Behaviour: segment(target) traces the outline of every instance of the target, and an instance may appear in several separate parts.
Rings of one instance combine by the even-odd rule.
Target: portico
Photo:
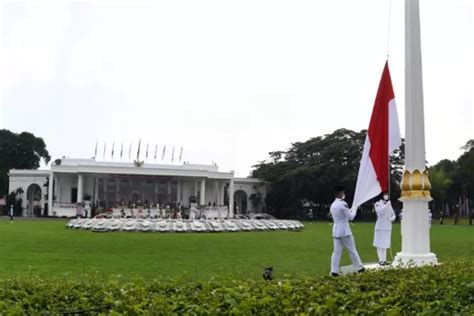
[[[156,206],[173,208],[181,205],[186,208],[193,202],[202,207],[211,207],[215,209],[225,209],[229,214],[234,214],[234,192],[237,183],[239,191],[243,189],[247,191],[245,204],[250,207],[245,211],[252,212],[252,203],[248,199],[257,186],[261,185],[260,180],[249,178],[234,178],[234,171],[226,172],[219,171],[217,165],[202,165],[185,163],[181,165],[168,165],[143,163],[101,162],[91,159],[62,159],[56,161],[49,171],[42,170],[43,183],[37,183],[43,188],[49,178],[47,201],[53,207],[48,211],[48,215],[67,216],[74,216],[77,203],[88,203],[105,208],[117,208],[139,206],[156,207]],[[16,185],[25,186],[23,177],[27,174],[36,174],[38,170],[11,170],[9,174],[10,178],[10,190],[14,190]],[[243,203],[239,194],[239,203]],[[243,211],[240,205],[239,212]]]

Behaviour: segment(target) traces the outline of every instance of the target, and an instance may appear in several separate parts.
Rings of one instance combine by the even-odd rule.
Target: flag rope
[[[388,160],[388,193],[389,199],[391,202],[391,172],[390,157],[390,153],[389,151]]]
[[[391,21],[391,0],[389,0],[389,7],[388,20],[387,37],[387,61],[389,57],[390,35]]]

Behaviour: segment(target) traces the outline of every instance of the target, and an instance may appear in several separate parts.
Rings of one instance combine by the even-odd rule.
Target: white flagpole
[[[429,223],[428,218],[428,204],[432,199],[430,195],[430,184],[426,168],[423,92],[421,45],[419,0],[405,0],[405,124],[405,170],[402,180],[400,200],[403,202],[402,239],[401,251],[395,256],[394,263],[401,265],[417,266],[437,263],[437,256],[431,252]]]

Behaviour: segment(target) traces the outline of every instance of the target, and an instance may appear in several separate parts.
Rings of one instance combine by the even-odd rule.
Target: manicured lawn
[[[0,220],[0,277],[38,275],[45,277],[79,277],[84,274],[95,273],[102,275],[121,275],[127,278],[137,276],[148,278],[163,278],[208,279],[212,277],[242,277],[259,278],[263,268],[273,265],[276,276],[287,274],[295,276],[311,276],[328,273],[332,249],[331,226],[327,223],[305,223],[305,229],[301,232],[205,233],[141,233],[133,232],[95,233],[88,231],[65,229],[66,220],[18,220],[11,224],[6,220]],[[467,258],[474,261],[474,226],[462,225],[433,225],[431,232],[432,251],[436,253],[440,262],[445,262],[457,258]],[[372,247],[373,223],[355,223],[352,227],[360,255],[364,262],[376,262],[376,250]],[[393,256],[400,250],[400,227],[396,223],[392,234]],[[340,265],[346,265],[351,262],[345,252]]]

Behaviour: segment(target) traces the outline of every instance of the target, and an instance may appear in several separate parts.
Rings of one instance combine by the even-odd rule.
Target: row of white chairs
[[[183,220],[169,219],[165,220],[144,218],[105,218],[83,219],[73,219],[67,223],[66,228],[83,229],[99,232],[118,231],[166,232],[223,232],[252,231],[287,230],[302,230],[304,226],[301,222],[294,220],[268,220],[246,219],[207,220]]]

